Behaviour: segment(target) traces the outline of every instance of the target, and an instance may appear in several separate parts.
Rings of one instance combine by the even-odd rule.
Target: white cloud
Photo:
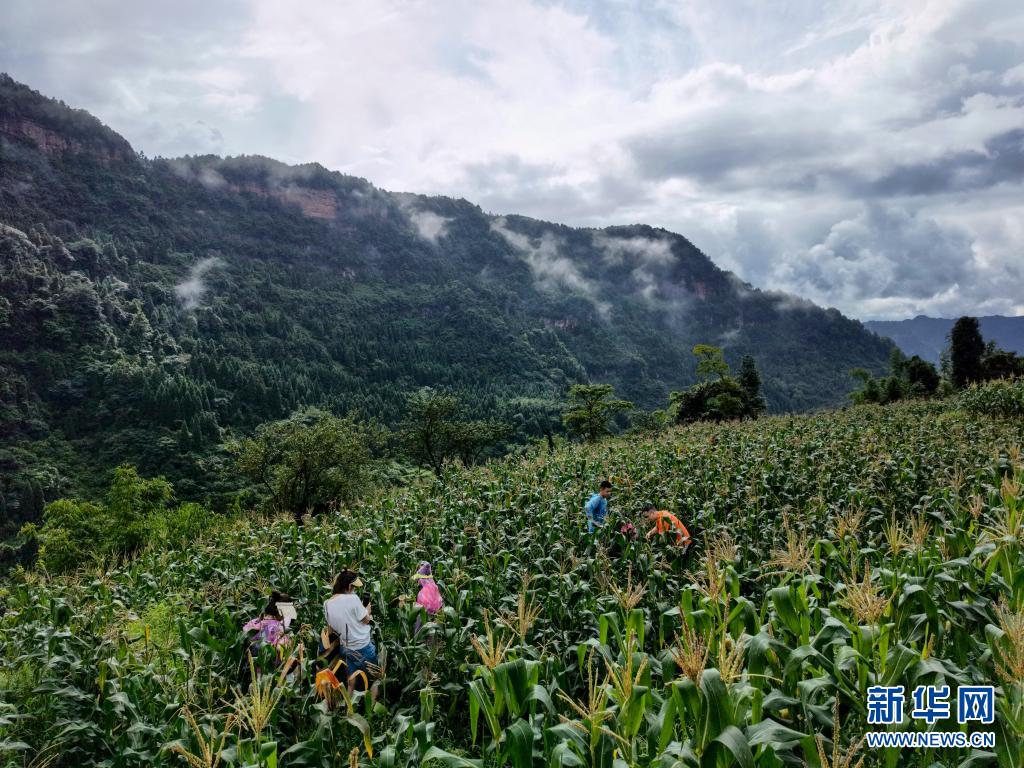
[[[423,239],[436,244],[438,240],[446,234],[447,226],[451,219],[439,215],[429,211],[414,211],[408,214],[410,220],[418,233]]]
[[[574,292],[585,297],[591,301],[602,317],[607,317],[612,305],[599,299],[599,287],[580,272],[578,264],[570,258],[561,253],[560,244],[556,236],[550,232],[544,232],[537,241],[508,227],[504,218],[498,218],[491,222],[491,229],[500,236],[522,255],[532,272],[536,283],[541,289],[553,292],[564,291]]]
[[[398,203],[399,207],[406,216],[413,228],[421,238],[433,244],[437,244],[439,240],[447,234],[447,227],[452,219],[418,207],[415,194],[397,193],[392,196]]]
[[[200,307],[208,290],[204,278],[210,271],[223,265],[223,260],[218,257],[212,256],[201,259],[192,266],[187,277],[175,286],[174,291],[186,311],[191,311]]]
[[[594,245],[603,251],[607,262],[611,264],[620,264],[624,262],[638,262],[643,265],[669,266],[673,261],[672,244],[667,238],[657,239],[638,236],[630,237],[609,236],[606,232],[595,233],[593,239]]]
[[[312,161],[366,178],[387,189],[465,197],[496,213],[521,213],[582,226],[646,223],[683,233],[717,262],[762,288],[797,291],[813,288],[813,298],[857,315],[943,310],[960,301],[956,313],[1019,307],[1019,284],[988,279],[985,263],[1005,264],[1024,247],[1024,237],[1014,225],[1024,173],[1013,152],[1014,131],[1024,124],[1024,6],[1012,0],[937,0],[755,3],[750,0],[661,0],[639,5],[600,0],[422,3],[395,0],[305,0],[298,8],[269,0],[174,4],[117,2],[43,4],[13,0],[0,30],[0,68],[38,89],[93,111],[148,154],[260,153],[291,162]],[[874,266],[910,264],[893,272],[883,297],[841,283],[866,269],[820,270],[811,281],[807,255],[860,228],[882,227],[901,215],[911,231],[933,221],[944,248],[974,265],[923,297],[913,272],[930,266],[884,238],[885,229],[857,234],[872,247],[829,259],[836,267],[862,258]],[[428,241],[443,237],[444,224],[413,212],[409,223]],[[889,218],[864,213],[875,205]]]

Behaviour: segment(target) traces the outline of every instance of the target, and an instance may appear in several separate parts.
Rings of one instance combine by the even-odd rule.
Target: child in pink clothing
[[[416,604],[424,608],[428,616],[432,618],[443,609],[443,601],[436,583],[432,574],[432,565],[428,562],[422,561],[414,577],[419,581],[420,587],[416,600]],[[419,633],[422,623],[418,616],[414,630],[414,635]]]

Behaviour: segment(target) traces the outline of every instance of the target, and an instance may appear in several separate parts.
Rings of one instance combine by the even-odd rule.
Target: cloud
[[[600,231],[593,236],[594,245],[604,253],[605,261],[612,264],[621,264],[625,262],[638,262],[643,265],[666,267],[672,264],[675,259],[673,254],[671,241],[665,238],[656,239],[637,236],[627,238],[607,235],[609,234]]]
[[[1004,182],[1017,183],[1024,181],[1024,129],[1018,128],[992,137],[984,141],[984,151],[970,150],[947,153],[937,158],[921,162],[896,166],[877,179],[860,188],[865,193],[881,197],[904,195],[928,195],[984,189]]]
[[[688,307],[692,298],[690,292],[680,284],[672,273],[672,268],[676,263],[671,241],[667,238],[650,238],[639,236],[621,237],[599,232],[593,235],[594,246],[602,253],[605,263],[612,266],[625,266],[631,269],[629,274],[639,296],[649,304],[678,313]]]
[[[228,183],[217,169],[209,165],[201,164],[182,158],[176,158],[168,161],[168,166],[176,175],[185,180],[198,182],[208,189],[217,190],[227,187]]]
[[[935,220],[876,204],[870,204],[855,216],[835,223],[822,241],[790,259],[785,265],[785,282],[798,286],[800,294],[818,298],[829,296],[842,306],[861,305],[877,311],[899,307],[909,311],[916,306],[949,301],[950,295],[969,283],[978,267],[975,263],[971,238],[966,232],[954,227],[941,225]]]
[[[408,214],[410,221],[413,225],[418,233],[423,239],[436,244],[438,240],[446,235],[447,225],[452,220],[429,211],[414,211]]]
[[[447,227],[452,219],[418,207],[417,196],[412,194],[396,193],[392,196],[419,236],[430,243],[435,244],[447,234]]]
[[[607,318],[611,308],[610,304],[599,299],[599,288],[596,283],[586,278],[573,260],[561,254],[559,240],[550,232],[545,232],[536,240],[509,228],[504,218],[497,218],[491,222],[491,230],[499,235],[523,257],[533,273],[535,282],[539,288],[550,292],[569,291],[583,296],[591,301],[602,317]]]
[[[0,68],[34,87],[95,113],[149,155],[262,154],[293,162],[319,161],[329,168],[368,178],[381,187],[466,198],[497,214],[519,213],[585,227],[645,223],[682,233],[716,262],[762,288],[786,292],[812,289],[814,299],[863,317],[914,309],[962,313],[1020,306],[1019,283],[989,277],[1014,266],[1024,245],[1019,216],[1024,167],[1024,7],[1016,0],[852,0],[843,3],[655,0],[640,5],[601,0],[481,0],[477,4],[405,3],[398,0],[306,0],[302,13],[272,0],[174,4],[11,0],[0,28]],[[813,271],[805,262],[812,249],[832,243],[850,259],[877,259],[894,220],[934,223],[933,245],[974,265],[926,296],[871,296],[842,282],[848,272],[863,280],[865,269]],[[837,241],[859,226],[873,248],[845,252]],[[430,216],[409,223],[426,240],[444,237]]]
[[[204,258],[197,262],[190,268],[188,277],[175,286],[174,290],[177,297],[186,311],[192,311],[200,307],[208,288],[203,279],[211,270],[223,266],[224,262],[221,258],[213,256]]]

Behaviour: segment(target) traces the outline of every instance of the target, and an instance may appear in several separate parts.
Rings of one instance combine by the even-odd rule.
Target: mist
[[[174,291],[183,308],[187,311],[192,311],[202,306],[203,297],[209,289],[203,278],[212,270],[223,266],[224,262],[220,257],[211,256],[202,259],[192,266],[186,279],[176,285]]]

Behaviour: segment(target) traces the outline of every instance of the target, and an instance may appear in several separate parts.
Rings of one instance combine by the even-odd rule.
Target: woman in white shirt
[[[371,639],[371,629],[372,617],[368,601],[365,605],[353,590],[364,585],[356,572],[349,570],[343,570],[336,579],[333,586],[332,595],[324,604],[324,617],[329,628],[338,638],[340,652],[346,664],[349,676],[349,689],[353,690],[356,673],[360,670],[367,679],[370,675],[370,667],[377,667],[378,663],[377,651]]]

